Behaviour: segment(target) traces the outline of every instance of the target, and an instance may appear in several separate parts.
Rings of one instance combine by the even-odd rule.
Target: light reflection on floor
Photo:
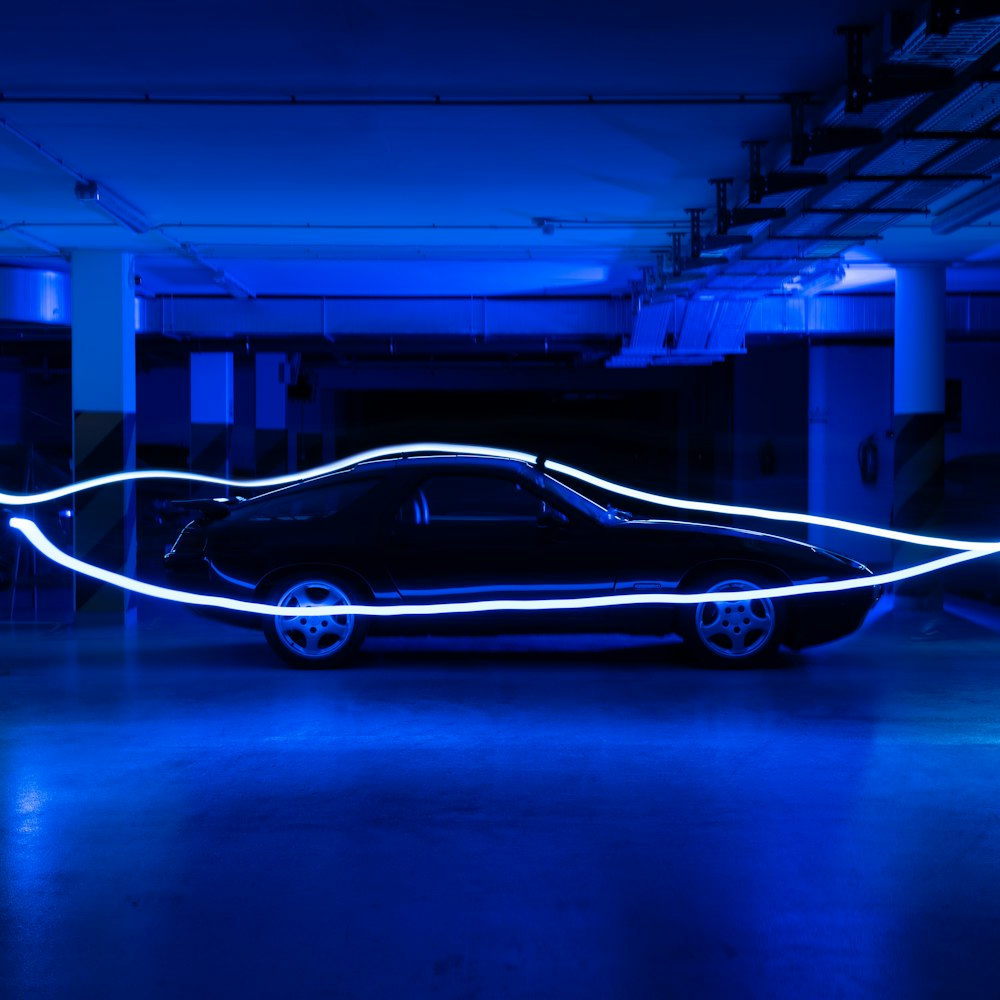
[[[857,636],[753,672],[694,668],[676,644],[627,639],[372,640],[357,669],[316,673],[285,670],[256,636],[179,614],[145,620],[129,638],[108,630],[11,630],[0,636],[0,790],[0,981],[13,997],[286,997],[775,997],[997,995],[995,947],[1000,931],[1000,777],[993,747],[1000,735],[999,635],[949,615],[931,632],[914,616],[887,615]]]

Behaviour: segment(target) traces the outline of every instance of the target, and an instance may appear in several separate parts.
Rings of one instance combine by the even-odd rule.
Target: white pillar
[[[828,437],[829,415],[827,392],[827,364],[829,348],[814,346],[809,348],[808,431],[808,510],[810,514],[828,515],[827,471],[828,465]],[[827,544],[827,529],[810,524],[807,537],[811,543],[822,546]]]
[[[76,482],[135,468],[135,305],[132,255],[102,250],[76,250],[71,258],[72,332],[73,469]],[[135,488],[130,484],[83,491],[74,500],[74,552],[77,558],[129,576],[135,576],[136,542]],[[79,576],[75,584],[75,608],[80,615],[105,617],[124,622],[134,621],[134,605],[129,592]]]
[[[946,306],[944,265],[903,265],[896,268],[894,361],[894,489],[893,522],[896,528],[919,533],[931,532],[943,498]],[[897,596],[903,598],[908,606],[932,611],[940,608],[942,595],[939,580],[931,574],[897,586]],[[900,553],[901,561],[913,562],[909,553]]]

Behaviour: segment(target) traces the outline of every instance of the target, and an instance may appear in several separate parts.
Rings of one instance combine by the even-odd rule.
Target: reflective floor
[[[320,674],[285,670],[256,636],[173,612],[148,610],[129,639],[112,630],[9,630],[0,634],[0,995],[5,998],[316,997],[344,998],[997,997],[1000,988],[1000,634],[962,619],[886,615],[852,638],[753,672],[708,671],[689,664],[678,645],[624,639],[372,640],[357,668]]]

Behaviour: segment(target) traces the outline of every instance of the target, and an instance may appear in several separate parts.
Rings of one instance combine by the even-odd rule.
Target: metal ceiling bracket
[[[770,172],[764,179],[764,194],[769,195],[786,193],[816,187],[824,186],[829,182],[826,173],[808,172],[803,171],[797,172]]]
[[[741,145],[749,150],[749,192],[748,196],[750,204],[759,204],[766,192],[761,166],[761,152],[768,140],[745,140]]]
[[[843,244],[847,247],[858,245],[871,241],[875,242],[880,241],[884,238],[881,234],[860,234],[842,235],[821,233],[817,234],[775,234],[769,233],[766,241],[780,241],[797,242],[801,245],[812,246],[837,243]],[[803,255],[804,251],[800,250],[798,255]]]
[[[930,182],[943,183],[961,183],[979,181],[985,182],[991,180],[993,175],[986,173],[964,173],[946,172],[933,174],[916,172],[902,174],[861,174],[851,175],[842,179],[846,182],[860,182],[893,183],[893,184]]]
[[[672,262],[672,275],[675,279],[681,276],[683,269],[683,260],[681,244],[682,242],[682,235],[679,231],[670,233],[672,244],[671,258]]]
[[[808,138],[805,127],[805,107],[809,100],[810,95],[801,93],[792,93],[785,96],[789,106],[791,121],[791,139],[790,162],[791,166],[803,166],[809,154],[808,143]]]
[[[783,207],[737,207],[730,211],[730,225],[735,227],[753,225],[765,222],[778,220],[786,217],[788,211]]]
[[[992,17],[1000,15],[1000,7],[995,0],[931,0],[926,26],[927,34],[945,36],[955,24]]]
[[[928,64],[888,63],[877,68],[871,80],[868,95],[869,102],[903,99],[913,96],[947,89],[954,86],[955,79],[954,72],[949,68]]]
[[[702,208],[685,208],[684,211],[689,215],[690,221],[690,248],[692,260],[700,258],[702,250],[701,219],[704,209]]]
[[[845,110],[849,113],[860,113],[864,108],[866,102],[870,97],[871,79],[864,71],[864,58],[863,43],[864,37],[870,33],[870,25],[841,25],[837,27],[837,34],[845,37],[847,54],[847,94],[845,100]]]
[[[753,243],[753,237],[748,234],[737,234],[728,233],[724,234],[711,234],[704,236],[703,248],[708,251],[716,251],[728,249],[739,246],[749,245]]]
[[[801,209],[801,215],[839,215],[852,216],[885,215],[889,216],[902,215],[930,215],[930,208],[922,207],[827,207],[818,206]]]
[[[710,184],[714,185],[716,189],[716,235],[727,235],[730,224],[730,215],[727,203],[727,189],[733,182],[733,178],[717,178],[708,180]]]
[[[814,156],[860,148],[867,145],[875,145],[881,143],[883,139],[881,130],[876,128],[852,127],[819,128],[807,136],[805,141],[808,156]]]

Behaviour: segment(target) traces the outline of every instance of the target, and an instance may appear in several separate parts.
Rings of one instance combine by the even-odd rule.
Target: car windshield
[[[544,477],[545,488],[553,492],[563,501],[577,511],[589,517],[600,519],[605,517],[606,511],[604,507],[550,476],[547,473]]]

